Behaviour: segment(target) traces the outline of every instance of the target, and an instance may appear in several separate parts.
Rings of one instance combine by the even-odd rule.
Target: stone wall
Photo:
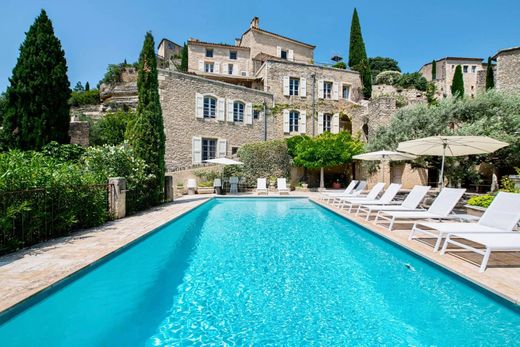
[[[192,156],[192,141],[194,137],[227,140],[226,151],[227,157],[231,156],[233,147],[237,148],[247,143],[262,141],[264,137],[264,116],[261,111],[258,119],[254,119],[250,125],[213,119],[196,117],[196,94],[199,93],[229,100],[237,100],[255,105],[261,105],[265,102],[270,107],[273,102],[272,95],[264,92],[213,80],[209,80],[201,77],[172,71],[159,70],[159,86],[166,138],[166,149],[165,160],[168,171],[177,167],[189,166],[193,163]],[[280,117],[267,117],[267,139],[283,138],[281,121]]]
[[[71,121],[69,127],[70,144],[77,144],[86,147],[89,145],[89,123],[85,121]]]
[[[496,56],[497,65],[495,78],[496,80],[496,89],[500,91],[505,91],[520,92],[520,47],[513,49],[500,51]]]
[[[307,115],[306,128],[306,133],[312,136],[312,103],[313,105],[312,93],[313,73],[315,76],[315,104],[316,116],[320,113],[340,113],[351,119],[355,113],[354,109],[358,108],[362,97],[361,92],[362,87],[360,78],[358,73],[348,70],[331,68],[307,64],[278,61],[267,61],[259,74],[263,82],[264,91],[274,94],[275,103],[279,105],[287,105],[288,109],[301,111],[305,110]],[[284,77],[292,77],[300,79],[302,85],[305,78],[306,88],[305,97],[301,93],[301,85],[300,88],[300,95],[296,96],[288,96],[284,95],[283,86]],[[327,99],[319,98],[318,87],[318,80],[323,80],[337,83],[339,95],[338,100]],[[342,89],[342,85],[350,86],[350,92],[349,99],[343,99],[341,93]],[[318,122],[315,118],[314,129],[314,134],[318,135]],[[286,133],[285,136],[291,136],[296,134]]]

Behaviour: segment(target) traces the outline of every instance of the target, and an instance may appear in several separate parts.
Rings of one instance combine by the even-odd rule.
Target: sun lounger
[[[325,199],[330,202],[331,199],[333,204],[336,202],[337,198],[344,197],[353,197],[362,196],[362,193],[366,187],[367,183],[366,181],[359,181],[357,185],[356,185],[354,189],[351,193],[347,194],[343,193],[325,193],[331,198],[329,199]]]
[[[257,178],[257,186],[256,191],[258,195],[263,194],[268,194],[268,190],[266,184],[266,178]]]
[[[328,200],[334,197],[335,196],[348,195],[352,193],[358,182],[357,180],[352,180],[343,192],[323,192],[320,197],[320,200]]]
[[[348,212],[351,213],[354,206],[358,206],[362,204],[390,204],[391,202],[397,194],[400,189],[402,185],[400,184],[392,183],[384,193],[379,199],[359,198],[341,198],[341,208],[348,208]]]
[[[434,248],[435,253],[439,248],[443,238],[450,233],[496,233],[511,232],[520,219],[520,194],[501,192],[498,194],[477,223],[468,223],[448,222],[444,223],[426,222],[419,222],[414,225],[409,235],[409,240],[411,240],[418,234],[423,234],[437,238]]]
[[[334,202],[333,200],[333,205],[336,205],[341,208],[343,207],[343,202],[347,199],[354,199],[352,198],[371,200],[375,200],[379,194],[383,189],[385,184],[380,182],[376,184],[375,184],[366,196],[353,196],[345,197],[341,196],[339,197],[335,197]]]
[[[484,272],[487,266],[491,253],[495,251],[520,251],[520,233],[516,232],[495,233],[470,233],[458,232],[456,233],[451,233],[447,234],[445,242],[441,251],[441,254],[445,254],[447,247],[451,244],[484,256],[480,266],[479,271]],[[465,240],[480,244],[484,247],[471,246],[454,239],[452,238],[461,238]]]
[[[359,205],[356,215],[359,215],[366,212],[366,218],[367,222],[372,212],[387,211],[417,211],[419,205],[431,187],[429,186],[422,186],[416,185],[403,201],[400,205],[388,205],[366,204]]]
[[[428,210],[424,211],[399,211],[395,212],[391,211],[379,211],[376,216],[375,223],[378,224],[378,221],[381,219],[389,223],[388,228],[391,231],[396,220],[402,220],[443,219],[447,218],[464,193],[466,189],[447,188],[443,188]]]
[[[286,179],[284,178],[277,178],[277,190],[280,195],[283,194],[289,194],[289,190],[290,191],[286,184]]]

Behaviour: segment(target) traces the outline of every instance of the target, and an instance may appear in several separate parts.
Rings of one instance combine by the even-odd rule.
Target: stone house
[[[520,46],[499,50],[492,59],[496,61],[495,84],[495,88],[501,91],[520,92]]]
[[[485,78],[487,65],[482,58],[454,57],[446,57],[436,61],[436,79],[433,81],[437,88],[437,95],[444,98],[451,96],[451,86],[456,67],[457,65],[461,65],[463,74],[464,86],[464,92],[466,96],[475,97],[476,93],[485,90]],[[428,81],[432,81],[432,62],[424,64],[419,71]]]
[[[177,61],[182,49],[182,47],[174,42],[164,38],[159,43],[157,55],[158,61],[159,66],[164,67],[168,67]]]
[[[312,64],[315,46],[260,29],[259,19],[254,17],[249,27],[233,45],[207,42],[194,39],[188,40],[188,73],[160,69],[160,90],[166,136],[166,163],[169,170],[199,164],[208,159],[234,155],[241,145],[266,139],[281,139],[298,134],[317,135],[325,131],[336,133],[342,129],[361,131],[352,127],[352,118],[362,98],[362,86],[360,77],[357,72]],[[168,41],[162,40],[159,48],[162,56],[174,56],[168,50]]]

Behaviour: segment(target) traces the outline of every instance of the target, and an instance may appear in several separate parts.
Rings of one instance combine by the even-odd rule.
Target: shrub
[[[119,111],[114,113],[108,113],[102,118],[94,122],[92,122],[90,130],[90,145],[116,145],[121,144],[124,140],[126,130],[131,120],[136,118],[135,112],[130,112]]]
[[[427,86],[428,82],[418,71],[413,73],[405,73],[400,76],[395,83],[396,86],[403,88],[414,88],[421,91],[426,91]]]
[[[491,204],[494,199],[495,195],[486,194],[485,195],[475,196],[471,197],[468,201],[468,205],[481,207],[486,208]]]
[[[74,106],[91,105],[95,105],[100,104],[100,94],[98,89],[94,89],[87,91],[73,91],[69,100],[69,105]]]
[[[44,155],[52,157],[61,162],[78,162],[79,160],[85,152],[85,148],[79,145],[75,144],[63,144],[61,145],[54,141],[43,147],[41,151]]]
[[[346,63],[339,61],[341,62],[337,62],[333,65],[331,66],[334,68],[342,69],[346,69],[347,67]]]
[[[394,85],[400,77],[401,73],[397,71],[383,71],[376,76],[375,80],[375,84],[377,84]]]
[[[248,186],[255,186],[257,178],[273,176],[280,177],[289,177],[290,171],[290,157],[288,153],[287,145],[284,140],[275,140],[271,141],[247,144],[241,147],[238,152],[239,159],[245,164],[242,166],[244,177]]]

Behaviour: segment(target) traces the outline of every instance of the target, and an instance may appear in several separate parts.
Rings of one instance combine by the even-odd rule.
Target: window
[[[206,49],[205,56],[210,58],[213,57],[213,49],[207,48]]]
[[[237,58],[237,51],[230,51],[229,55],[229,59],[236,60]]]
[[[256,110],[253,110],[253,119],[259,119],[260,117],[260,111]]]
[[[282,59],[287,60],[288,58],[288,54],[287,50],[281,50],[280,57]]]
[[[233,73],[233,68],[234,68],[233,64],[228,64],[228,74],[232,75]]]
[[[244,103],[237,101],[236,100],[233,104],[233,118],[234,122],[243,122],[244,118],[244,110],[245,106]]]
[[[290,111],[289,118],[289,132],[298,132],[299,113],[298,111]]]
[[[333,83],[331,82],[324,82],[323,85],[323,95],[324,99],[331,99],[332,97],[332,91]]]
[[[468,72],[468,67],[469,66],[465,65],[463,67],[463,72],[466,73]]]
[[[206,118],[215,118],[216,116],[216,105],[217,101],[215,97],[205,96],[203,100],[204,100],[203,105],[203,117]]]
[[[455,69],[455,65],[451,65],[452,70],[454,70]]]
[[[202,161],[208,160],[211,159],[215,159],[216,157],[217,140],[215,139],[207,139],[203,138],[202,141]]]
[[[239,147],[232,147],[231,149],[231,153],[232,155],[236,155],[238,151]]]
[[[329,131],[330,133],[331,131],[332,119],[332,115],[330,114],[324,114],[323,117],[323,132]]]
[[[476,66],[472,66],[472,72],[475,73],[476,71]]]
[[[295,96],[299,95],[299,84],[300,82],[299,78],[290,78],[289,83],[289,95],[293,95]]]
[[[347,100],[349,99],[350,91],[350,86],[348,85],[343,85],[342,88],[342,98]]]
[[[207,73],[213,73],[214,71],[214,63],[205,63],[204,67],[204,71]]]

